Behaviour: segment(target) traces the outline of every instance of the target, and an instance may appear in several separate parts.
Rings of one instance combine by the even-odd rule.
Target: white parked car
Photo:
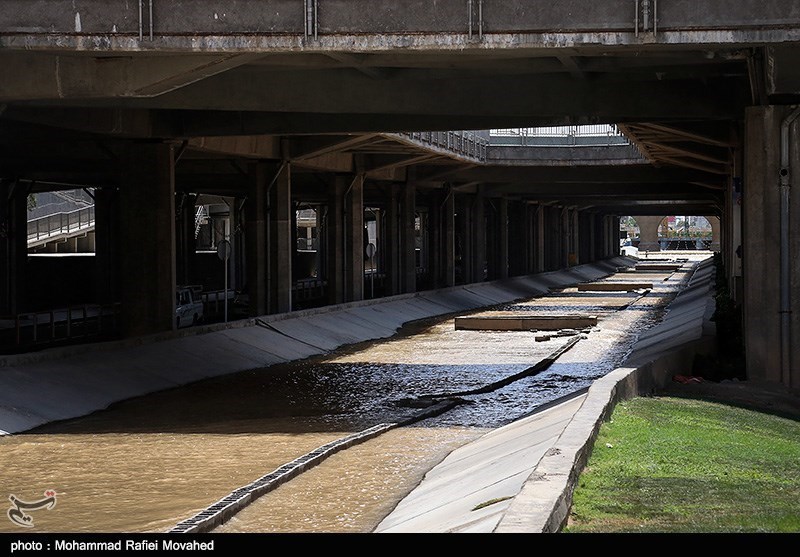
[[[176,291],[176,324],[177,328],[187,327],[201,323],[204,317],[204,307],[201,295],[201,287],[186,286],[184,287],[178,287]]]

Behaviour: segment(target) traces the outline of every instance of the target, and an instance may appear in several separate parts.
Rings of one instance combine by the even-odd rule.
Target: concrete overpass
[[[738,302],[744,305],[748,373],[797,387],[800,332],[792,277],[800,271],[790,255],[798,240],[790,233],[798,216],[790,192],[798,162],[793,107],[800,92],[800,78],[795,63],[800,35],[800,1],[771,0],[565,1],[545,5],[448,0],[431,3],[408,0],[322,0],[165,2],[9,0],[0,16],[0,66],[9,77],[0,84],[0,214],[5,215],[0,313],[15,314],[32,304],[26,277],[26,247],[18,240],[27,192],[81,186],[97,187],[97,254],[93,273],[97,301],[122,301],[126,336],[172,329],[175,284],[191,278],[192,197],[210,192],[233,200],[234,227],[240,239],[238,275],[248,289],[252,316],[292,309],[293,203],[317,204],[332,217],[326,223],[328,303],[363,299],[364,207],[382,209],[388,294],[558,268],[615,254],[617,215],[699,214],[721,217],[723,259]],[[618,124],[645,158],[633,164],[575,165],[557,154],[547,158],[476,160],[475,154],[441,154],[397,133],[596,123]],[[427,280],[417,279],[415,220],[423,213],[428,245]],[[509,257],[509,236],[525,239],[518,257]],[[745,260],[735,254],[741,243]]]

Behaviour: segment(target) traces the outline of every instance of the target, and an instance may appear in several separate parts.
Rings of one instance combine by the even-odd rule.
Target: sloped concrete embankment
[[[634,266],[637,260],[620,256],[600,262],[549,273],[481,283],[276,315],[108,343],[58,348],[27,354],[3,357],[0,361],[0,433],[17,433],[51,422],[78,417],[106,408],[115,402],[221,375],[260,368],[323,354],[349,344],[391,337],[401,326],[416,320],[470,311],[480,308],[546,294],[552,288],[562,288],[608,276],[620,268]]]
[[[518,494],[510,504],[493,532],[500,533],[547,533],[558,532],[566,525],[577,480],[590,455],[601,425],[610,415],[618,402],[639,396],[652,394],[664,387],[674,374],[690,375],[694,356],[699,353],[711,354],[715,346],[714,325],[709,320],[714,310],[714,264],[709,258],[698,265],[686,287],[669,306],[662,323],[642,333],[625,364],[592,384],[585,399],[553,446],[540,460]]]

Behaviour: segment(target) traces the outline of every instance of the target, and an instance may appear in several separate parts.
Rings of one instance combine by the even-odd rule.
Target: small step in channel
[[[508,315],[489,313],[458,317],[454,319],[456,330],[478,330],[509,331],[516,330],[520,331],[543,330],[578,329],[595,326],[598,319],[595,315],[554,315],[550,316],[509,314]]]
[[[676,271],[680,269],[684,265],[680,263],[671,264],[651,263],[646,264],[637,264],[635,267],[635,271]]]
[[[620,291],[624,292],[636,290],[644,290],[653,288],[653,282],[598,282],[596,283],[586,283],[577,285],[577,290],[585,292],[590,291]]]

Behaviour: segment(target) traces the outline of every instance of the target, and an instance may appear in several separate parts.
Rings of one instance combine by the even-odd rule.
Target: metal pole
[[[142,41],[143,39],[143,0],[139,0],[139,7],[138,5],[139,11],[139,40]]]
[[[228,321],[228,261],[229,259],[228,252],[226,249],[225,254],[224,292],[224,322],[227,323]]]
[[[468,0],[468,16],[469,28],[468,35],[471,40],[473,33],[473,0]]]
[[[658,24],[658,0],[654,0],[653,3],[653,34],[655,35],[657,34]]]
[[[149,37],[151,41],[152,41],[154,37],[153,30],[153,0],[149,0]]]
[[[483,0],[479,0],[478,6],[479,12],[478,16],[479,18],[478,28],[479,34],[479,39],[482,40],[483,34],[483,16],[482,12],[483,4]]]

